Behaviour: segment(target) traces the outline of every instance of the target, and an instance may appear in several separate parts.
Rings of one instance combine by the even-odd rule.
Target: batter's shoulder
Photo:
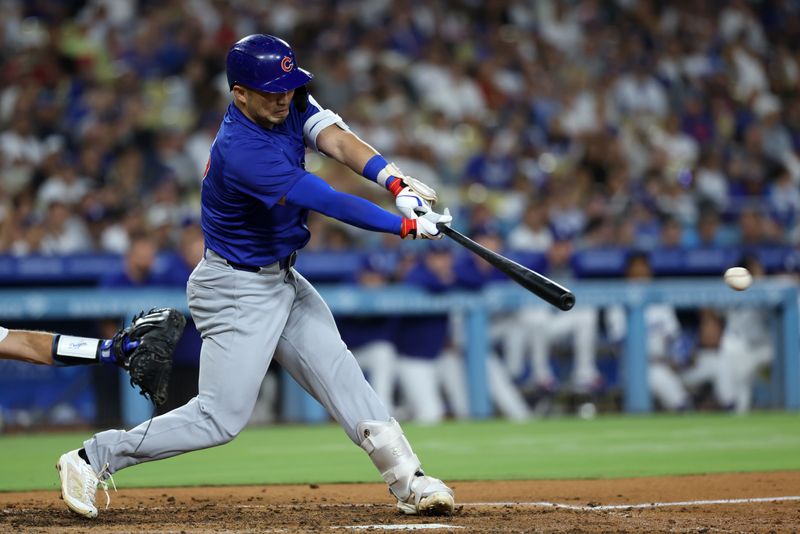
[[[258,139],[247,139],[237,143],[232,149],[226,157],[227,165],[230,169],[247,172],[251,170],[282,166],[288,161],[280,146],[270,142]]]

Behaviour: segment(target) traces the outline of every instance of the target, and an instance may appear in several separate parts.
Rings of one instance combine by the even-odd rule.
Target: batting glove
[[[395,197],[396,206],[399,212],[404,216],[411,219],[417,218],[421,214],[430,210],[437,200],[437,195],[434,189],[413,177],[402,175],[399,170],[393,163],[388,166],[393,167],[396,172],[387,181],[387,188]]]
[[[437,225],[442,223],[448,226],[451,224],[452,220],[449,209],[445,208],[443,214],[438,214],[429,208],[425,213],[417,213],[417,218],[403,218],[401,226],[401,237],[405,239],[407,237],[414,239],[442,239],[442,234]]]

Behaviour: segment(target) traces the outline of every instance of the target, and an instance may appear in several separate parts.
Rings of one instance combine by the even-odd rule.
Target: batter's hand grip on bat
[[[440,223],[436,226],[442,233],[476,254],[503,272],[520,285],[549,303],[564,311],[571,310],[575,303],[575,297],[572,292],[548,278],[501,255],[484,247],[466,236],[444,224]]]

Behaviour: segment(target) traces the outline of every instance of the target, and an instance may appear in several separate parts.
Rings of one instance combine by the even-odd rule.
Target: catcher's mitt
[[[113,350],[117,357],[117,363],[129,372],[131,385],[140,387],[140,394],[149,399],[157,405],[163,404],[167,398],[168,383],[172,366],[172,354],[184,328],[186,320],[180,312],[171,308],[153,308],[146,313],[142,312],[134,318],[131,324],[117,333],[113,339]],[[130,351],[131,346],[136,347]]]

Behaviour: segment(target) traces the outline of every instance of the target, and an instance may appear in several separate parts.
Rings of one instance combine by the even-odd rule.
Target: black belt
[[[239,270],[256,273],[260,271],[263,267],[236,263],[226,259],[226,263],[234,269]],[[291,268],[296,262],[297,254],[294,250],[290,255],[278,261],[280,269],[287,270]]]

